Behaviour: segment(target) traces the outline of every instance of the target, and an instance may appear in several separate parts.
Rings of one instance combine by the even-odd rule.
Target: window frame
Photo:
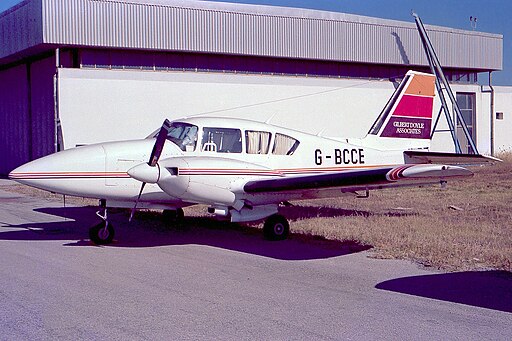
[[[202,130],[201,149],[202,152],[230,153],[234,153],[238,154],[243,152],[242,130],[238,128],[215,127],[207,126],[203,126]],[[235,149],[230,148],[225,150],[222,145],[224,138],[224,136],[220,138],[220,147],[215,141],[217,134],[213,135],[213,141],[210,141],[210,137],[209,135],[212,131],[216,131],[217,133],[223,131],[233,131],[239,133],[232,136],[238,137],[238,141],[235,140],[231,147],[238,145],[240,147]],[[211,150],[205,150],[205,146],[211,146],[212,142],[216,147]]]
[[[299,140],[291,136],[281,133],[276,133],[274,136],[274,141],[272,149],[272,155],[286,155],[288,156],[293,155],[298,148],[300,144]],[[278,143],[278,137],[281,136],[294,141],[294,143],[288,147],[286,153],[276,152],[277,147]]]
[[[270,149],[273,136],[272,132],[260,130],[245,130],[245,150],[247,154],[252,155],[267,155],[270,153],[271,147]],[[258,145],[257,152],[251,152],[250,144],[250,140],[249,133],[259,133],[258,136],[258,141],[259,139]],[[262,145],[262,134],[264,134],[268,136],[267,144],[264,148]]]

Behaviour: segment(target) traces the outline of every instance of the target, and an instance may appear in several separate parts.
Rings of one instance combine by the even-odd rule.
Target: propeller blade
[[[129,220],[129,222],[131,222],[133,218],[135,212],[141,196],[143,191],[146,184],[147,183],[143,182],[140,190],[136,201],[134,207],[132,208]]]
[[[148,165],[151,167],[155,167],[161,155],[168,133],[170,129],[171,125],[169,120],[165,119],[159,132],[157,136],[155,144],[151,153],[150,160],[149,158]],[[130,215],[129,222],[133,221],[132,220],[144,189],[146,182],[142,182],[142,185],[138,195],[137,199],[133,208]],[[144,170],[143,174],[146,176],[147,170]],[[158,170],[157,174],[160,172]]]
[[[159,132],[149,160],[148,163],[151,167],[155,166],[159,159],[161,155],[167,136],[168,133],[170,129],[170,124],[169,120],[166,119],[163,123],[161,128]]]

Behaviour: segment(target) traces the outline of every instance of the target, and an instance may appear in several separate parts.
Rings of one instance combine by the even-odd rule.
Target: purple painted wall
[[[39,157],[50,154],[54,151],[54,115],[53,76],[55,72],[54,61],[55,57],[51,56],[44,59],[14,66],[7,69],[0,70],[0,175],[5,176],[14,168],[24,163]]]
[[[12,169],[21,164],[30,160],[30,147],[31,143],[30,139],[29,108],[28,98],[29,94],[27,78],[28,74],[26,65],[21,65],[5,70],[0,71],[0,174],[5,175]]]
[[[55,64],[54,57],[50,57],[30,64],[31,84],[31,98],[32,128],[32,153],[31,158],[33,159],[53,153],[55,149],[54,144],[55,127],[54,126],[55,117],[54,100],[54,84]]]

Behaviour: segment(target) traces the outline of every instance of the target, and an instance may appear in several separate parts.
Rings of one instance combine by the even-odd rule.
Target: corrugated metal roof
[[[303,9],[195,1],[145,0],[29,0],[0,16],[0,59],[40,44],[74,46],[199,52],[337,61],[402,65],[426,65],[426,58],[414,23],[396,21],[339,13]],[[503,35],[451,29],[443,27],[427,26],[427,30],[443,66],[482,70],[497,70],[502,68]]]

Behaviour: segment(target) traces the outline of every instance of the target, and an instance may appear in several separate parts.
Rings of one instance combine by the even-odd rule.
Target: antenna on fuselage
[[[315,135],[321,137],[326,130],[326,128],[323,128]]]
[[[266,124],[270,124],[270,122],[276,115],[276,113],[273,113],[265,122]]]

